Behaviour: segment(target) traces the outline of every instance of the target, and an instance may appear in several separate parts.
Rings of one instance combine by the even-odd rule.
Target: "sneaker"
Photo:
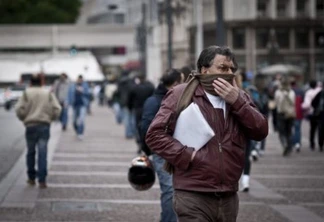
[[[242,192],[249,192],[249,177],[250,179],[249,175],[243,175],[242,178]]]
[[[299,143],[296,143],[294,147],[297,153],[301,152],[300,151],[300,147],[301,147]]]
[[[35,181],[36,180],[29,179],[26,181],[28,185],[33,186],[36,184]]]
[[[47,186],[46,182],[39,182],[39,188],[42,189],[46,189],[47,187]]]
[[[78,140],[82,141],[83,139],[83,135],[77,135]]]
[[[257,161],[258,159],[258,152],[256,150],[252,150],[251,154],[253,161]]]

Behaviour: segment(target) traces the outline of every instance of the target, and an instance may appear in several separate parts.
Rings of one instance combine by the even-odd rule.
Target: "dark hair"
[[[186,80],[191,72],[191,69],[187,66],[185,66],[181,68],[181,73],[185,74],[184,75],[184,80]]]
[[[81,74],[77,77],[80,79],[83,79],[83,76]]]
[[[213,62],[214,59],[216,55],[221,55],[225,56],[234,63],[235,70],[232,71],[234,72],[237,70],[238,66],[234,55],[230,49],[229,47],[225,46],[220,47],[220,46],[213,45],[206,48],[200,53],[197,63],[197,67],[199,74],[201,71],[202,67],[204,67],[208,68],[212,66]]]
[[[35,74],[37,75],[32,75],[30,80],[30,84],[33,86],[41,86],[43,81],[42,82],[42,78],[41,74]]]
[[[175,69],[170,69],[166,71],[163,75],[160,80],[163,85],[167,87],[168,87],[172,85],[176,82],[179,82],[180,84],[181,78],[181,72],[179,70]]]
[[[316,88],[317,84],[316,80],[311,80],[309,84],[311,86],[309,87],[313,89]]]

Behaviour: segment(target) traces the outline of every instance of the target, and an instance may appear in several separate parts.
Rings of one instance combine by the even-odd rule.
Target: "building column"
[[[253,47],[253,43],[252,45],[253,39],[253,37],[251,32],[251,28],[249,27],[248,26],[245,30],[246,37],[245,40],[245,49],[246,59],[245,57],[246,63],[246,70],[248,71],[252,71],[254,70],[253,65],[253,61],[252,63],[253,57],[253,53],[252,55]],[[253,73],[255,74],[254,71]]]
[[[290,0],[289,10],[289,14],[291,18],[296,18],[297,11],[296,8],[297,5],[296,0]]]
[[[314,30],[315,29],[311,28],[309,34],[309,41],[310,45],[309,50],[309,68],[310,74],[307,76],[310,76],[310,79],[314,79],[316,78],[315,73],[315,49],[314,34]]]
[[[316,17],[316,0],[309,0],[308,5],[309,9],[308,7],[310,18],[315,19]]]

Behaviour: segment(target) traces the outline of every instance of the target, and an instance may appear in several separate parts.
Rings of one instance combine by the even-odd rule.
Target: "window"
[[[315,46],[320,48],[324,49],[324,31],[318,31],[320,30],[316,31],[315,32]]]
[[[297,0],[296,3],[296,7],[297,17],[302,17],[306,16],[307,12],[306,11],[306,0]]]
[[[316,15],[319,17],[324,17],[324,0],[316,0]]]
[[[289,48],[289,29],[287,28],[284,28],[280,29],[276,29],[276,38],[280,49],[281,48]]]
[[[295,48],[308,48],[309,46],[309,34],[307,29],[296,29],[295,32]]]
[[[268,43],[269,37],[269,29],[263,28],[261,29],[257,29],[256,32],[256,42],[257,48],[261,49],[262,48],[266,48]]]
[[[288,1],[284,0],[279,0],[281,1],[277,1],[277,16],[280,17],[286,17],[287,15],[287,11]]]
[[[232,31],[233,47],[233,48],[238,49],[244,49],[245,47],[245,29],[243,28],[234,28]]]
[[[257,15],[259,18],[266,17],[267,15],[267,9],[268,1],[266,0],[257,0]]]

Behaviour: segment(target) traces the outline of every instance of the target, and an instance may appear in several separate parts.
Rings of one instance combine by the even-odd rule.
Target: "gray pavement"
[[[0,165],[0,182],[16,162],[21,155],[24,150],[25,146],[24,135],[24,127],[22,123],[18,119],[15,114],[14,110],[7,111],[2,107],[0,107]]]
[[[83,141],[78,141],[70,127],[67,132],[61,133],[58,125],[53,125],[49,159],[51,160],[49,164],[48,189],[40,190],[36,187],[28,187],[25,183],[25,168],[23,156],[17,163],[7,176],[0,184],[0,221],[111,221],[130,222],[137,221],[150,222],[159,221],[159,188],[157,182],[149,191],[139,192],[132,189],[127,180],[127,172],[131,159],[136,156],[136,146],[134,141],[124,139],[124,127],[115,124],[112,112],[106,108],[93,107],[93,115],[87,118],[86,133]],[[317,151],[312,152],[307,148],[308,142],[304,139],[301,153],[294,153],[288,158],[281,157],[282,152],[276,134],[270,132],[267,145],[266,155],[252,165],[252,177],[250,193],[239,193],[240,199],[240,207],[238,222],[289,222],[324,221],[324,154]],[[307,131],[306,122],[303,129]]]

